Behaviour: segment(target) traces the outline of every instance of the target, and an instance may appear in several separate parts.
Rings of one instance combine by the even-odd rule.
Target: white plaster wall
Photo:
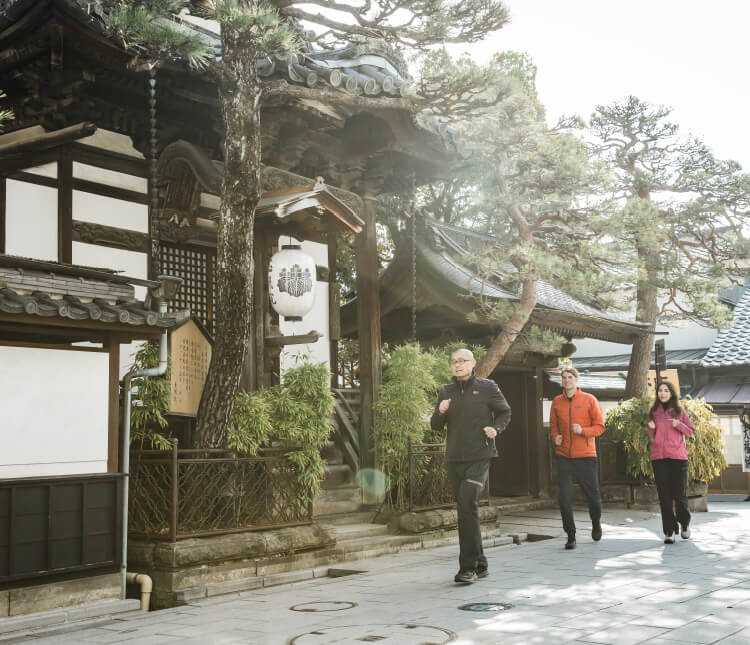
[[[145,194],[147,191],[148,183],[145,178],[93,166],[77,162],[73,162],[73,177],[83,179],[97,183],[125,189]]]
[[[6,182],[6,254],[44,260],[58,261],[58,248],[57,189],[9,179]]]
[[[721,427],[721,434],[725,443],[724,450],[724,455],[728,465],[741,465],[743,462],[743,436],[741,423],[737,415],[731,416],[715,416],[711,419]]]
[[[73,190],[73,219],[80,221],[120,228],[144,233],[148,233],[148,207],[145,205]]]
[[[107,469],[108,417],[108,353],[19,347],[0,346],[0,391],[2,395],[3,422],[0,428],[0,478],[44,476],[103,472]]]
[[[314,362],[322,362],[329,366],[330,354],[329,327],[329,304],[328,283],[315,281],[315,300],[312,310],[298,322],[286,322],[280,316],[280,328],[283,335],[299,334],[305,334],[311,331],[317,331],[323,335],[316,343],[288,346],[281,353],[281,368],[282,374],[291,367],[295,366],[300,359],[305,357]],[[302,250],[313,257],[316,265],[328,267],[327,245],[308,241],[301,242]],[[290,243],[290,237],[283,237],[280,241],[279,247]]]
[[[146,254],[94,245],[72,242],[72,258],[73,264],[113,269],[120,271],[129,277],[146,279],[148,274],[148,259]],[[120,346],[120,378],[128,371],[133,362],[133,355],[143,343],[137,342]],[[135,286],[135,299],[142,300],[146,297],[147,287]]]

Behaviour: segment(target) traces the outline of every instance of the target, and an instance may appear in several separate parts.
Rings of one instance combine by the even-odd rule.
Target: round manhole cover
[[[320,601],[316,602],[303,603],[291,606],[289,610],[301,612],[325,612],[346,610],[356,607],[357,603],[345,601]]]
[[[486,602],[487,603],[478,602],[467,604],[458,607],[458,610],[478,612],[493,612],[506,611],[512,608],[512,604],[508,603]]]
[[[403,624],[371,624],[369,625],[358,625],[323,628],[297,636],[290,641],[290,645],[362,645],[366,643],[380,643],[384,645],[441,645],[449,643],[456,639],[456,633],[446,629],[427,625]]]

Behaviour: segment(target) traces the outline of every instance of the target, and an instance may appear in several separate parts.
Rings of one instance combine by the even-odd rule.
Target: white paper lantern
[[[273,309],[286,320],[299,320],[312,309],[314,302],[316,270],[314,259],[302,251],[300,245],[284,245],[281,250],[272,256],[269,265],[269,294]]]

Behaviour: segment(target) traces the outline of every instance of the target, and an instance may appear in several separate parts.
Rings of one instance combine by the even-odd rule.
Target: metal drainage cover
[[[458,636],[449,630],[427,625],[403,624],[390,624],[376,625],[358,625],[323,628],[297,636],[290,641],[290,645],[362,645],[366,643],[380,643],[384,645],[444,645],[455,640]]]
[[[325,612],[346,610],[356,607],[357,603],[342,601],[320,601],[318,602],[312,602],[298,604],[288,608],[293,611],[304,612]]]
[[[458,610],[478,612],[493,612],[506,611],[512,608],[513,604],[507,603],[487,602],[489,603],[472,603],[464,605],[458,607]]]

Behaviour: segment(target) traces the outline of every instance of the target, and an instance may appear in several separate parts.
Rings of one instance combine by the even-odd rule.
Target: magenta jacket
[[[648,435],[653,440],[651,456],[651,460],[670,458],[680,460],[688,460],[687,455],[685,437],[694,435],[694,428],[684,409],[677,419],[676,428],[672,423],[674,412],[670,407],[666,412],[660,404],[653,414],[652,419],[656,425],[655,429],[648,428]]]

